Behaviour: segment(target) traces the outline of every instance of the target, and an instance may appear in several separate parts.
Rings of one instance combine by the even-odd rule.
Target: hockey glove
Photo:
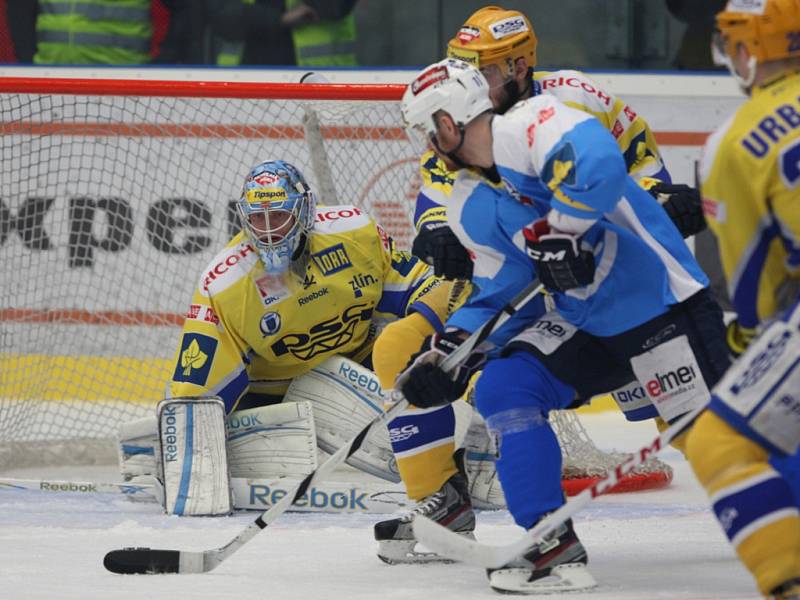
[[[424,408],[446,405],[460,398],[466,391],[471,377],[484,363],[486,359],[485,347],[478,346],[464,362],[447,374],[441,367],[443,360],[459,346],[465,337],[464,332],[458,329],[426,337],[419,352],[412,355],[405,370],[398,376],[395,387],[401,390],[406,399],[414,406]]]
[[[429,265],[433,266],[435,275],[448,280],[459,279],[471,279],[473,264],[468,252],[460,242],[445,221],[431,221],[423,224],[412,245],[412,253]]]
[[[590,251],[580,248],[580,240],[578,236],[565,233],[552,233],[546,219],[539,219],[523,229],[528,257],[532,258],[541,283],[550,290],[563,292],[572,289],[588,285],[594,280],[595,266],[594,255]]]
[[[734,319],[727,326],[726,340],[729,351],[734,358],[738,357],[745,351],[756,335],[756,329],[743,327],[739,324],[738,320]]]
[[[685,238],[698,234],[706,229],[707,225],[704,215],[699,190],[683,184],[671,184],[659,182],[648,190],[660,203],[681,234]]]

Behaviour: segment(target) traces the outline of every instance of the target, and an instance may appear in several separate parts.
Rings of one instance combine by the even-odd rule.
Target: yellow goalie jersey
[[[554,96],[569,106],[590,114],[597,118],[615,138],[626,163],[629,174],[648,190],[657,181],[671,181],[662,159],[655,137],[644,119],[622,100],[607,92],[581,72],[570,70],[562,70],[553,72],[534,72],[532,81],[533,95],[546,94]],[[455,175],[449,172],[433,152],[428,152],[421,158],[420,165],[422,185],[415,209],[414,223],[418,230],[424,222],[446,220],[444,205],[452,187]]]
[[[731,299],[742,327],[753,328],[780,309],[782,290],[790,290],[800,275],[800,121],[800,73],[782,76],[753,91],[750,99],[707,140],[701,165],[701,188],[707,221],[718,239],[721,261]]]
[[[247,393],[248,404],[275,401],[283,395],[290,381],[333,355],[344,355],[360,362],[369,356],[375,334],[381,324],[415,311],[428,312],[432,309],[419,299],[438,284],[426,265],[407,253],[396,250],[390,237],[367,215],[354,206],[317,207],[315,227],[309,237],[309,258],[304,278],[286,277],[277,282],[264,275],[263,266],[243,232],[234,237],[203,271],[186,317],[169,390],[170,397],[221,396],[229,413]]]

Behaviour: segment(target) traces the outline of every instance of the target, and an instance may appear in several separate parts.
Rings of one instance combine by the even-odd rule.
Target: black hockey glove
[[[447,280],[460,279],[471,279],[473,264],[468,252],[460,242],[445,221],[431,221],[423,224],[412,245],[412,254],[416,256],[434,268],[434,274]]]
[[[561,292],[588,285],[594,280],[595,266],[594,256],[591,251],[580,248],[580,240],[578,236],[565,233],[552,233],[546,219],[540,219],[523,229],[528,257],[532,258],[541,283],[549,290]]]
[[[648,190],[659,202],[684,238],[698,234],[708,228],[703,212],[700,191],[685,184],[658,183]]]
[[[424,408],[446,405],[460,398],[466,391],[472,375],[479,370],[486,360],[485,346],[480,346],[473,351],[466,360],[448,374],[441,367],[442,361],[459,346],[466,335],[458,329],[440,334],[435,334],[425,339],[419,352],[412,355],[405,370],[398,376],[395,387],[401,390],[406,399],[414,406]]]

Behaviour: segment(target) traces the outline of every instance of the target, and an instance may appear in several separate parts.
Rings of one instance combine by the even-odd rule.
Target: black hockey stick
[[[125,548],[108,552],[105,556],[103,564],[107,570],[119,574],[206,573],[215,568],[274,521],[306,493],[309,488],[357,451],[372,427],[390,421],[409,405],[398,393],[399,399],[390,409],[374,418],[348,443],[340,448],[315,470],[305,477],[292,494],[288,494],[258,517],[233,539],[223,546],[209,550],[195,551],[166,550],[146,548]],[[452,353],[443,361],[442,368],[449,371],[466,359],[473,350],[520,308],[542,291],[543,286],[535,280],[482,326],[471,335]]]

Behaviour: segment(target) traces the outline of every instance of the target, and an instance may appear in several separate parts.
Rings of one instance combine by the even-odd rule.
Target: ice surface
[[[376,558],[371,526],[380,516],[304,514],[285,514],[210,574],[196,575],[122,576],[106,573],[101,561],[108,550],[130,546],[202,550],[224,545],[256,516],[252,512],[228,518],[184,518],[164,516],[156,505],[132,503],[115,496],[46,495],[42,492],[0,491],[0,596],[4,599],[71,600],[168,598],[172,600],[190,599],[327,600],[461,600],[503,598],[490,590],[482,570],[459,564],[387,566]],[[675,468],[675,482],[666,490],[600,497],[576,518],[576,528],[589,552],[589,567],[600,586],[592,592],[568,594],[571,599],[616,600],[673,600],[754,599],[759,597],[748,573],[741,567],[707,506],[707,500],[679,453],[669,448],[661,457]],[[632,450],[656,435],[651,423],[627,424],[616,413],[584,416],[583,421],[597,445],[606,450]],[[520,533],[507,512],[481,512],[477,532],[479,539],[502,544]],[[79,469],[44,472],[40,476],[86,479],[98,474]],[[32,473],[5,473],[21,477]]]

